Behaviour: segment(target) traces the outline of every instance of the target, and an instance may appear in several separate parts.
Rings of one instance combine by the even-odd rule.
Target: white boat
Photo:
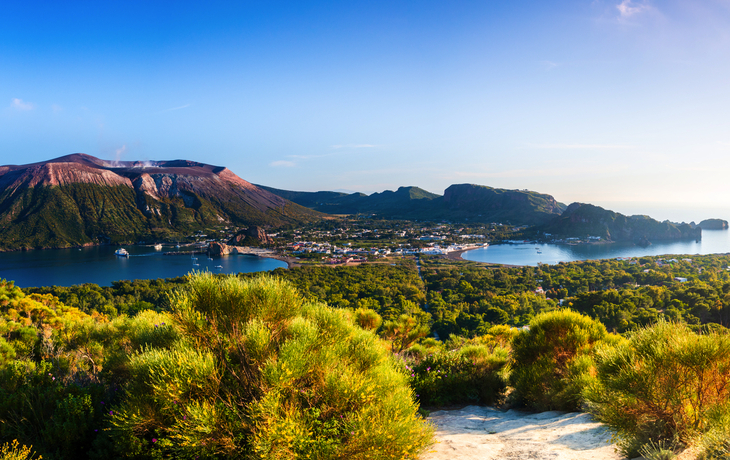
[[[115,255],[122,257],[129,257],[129,254],[127,250],[123,248],[121,248],[115,251]]]
[[[216,265],[215,268],[217,269],[221,269],[223,268],[222,265]]]
[[[158,251],[162,249],[162,244],[159,243],[154,245],[154,249]]]

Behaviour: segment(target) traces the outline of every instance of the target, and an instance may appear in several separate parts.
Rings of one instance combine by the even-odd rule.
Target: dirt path
[[[610,435],[601,424],[597,423],[588,414],[556,412],[530,413],[512,410],[503,412],[487,407],[469,406],[463,409],[433,412],[428,418],[436,427],[436,444],[420,459],[425,460],[459,460],[464,459],[495,460],[499,459],[560,460],[618,460],[622,458],[610,443]]]

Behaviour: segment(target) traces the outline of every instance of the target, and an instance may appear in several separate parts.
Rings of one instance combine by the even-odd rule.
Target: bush
[[[576,410],[580,408],[582,390],[593,378],[594,371],[590,353],[596,344],[609,337],[604,326],[598,322],[568,309],[537,314],[529,324],[529,329],[521,332],[515,336],[512,342],[513,356],[513,368],[510,380],[515,390],[513,394],[515,401],[537,410]]]
[[[209,274],[190,275],[188,287],[172,295],[170,299],[180,339],[170,348],[147,347],[131,358],[127,400],[109,413],[110,433],[119,457],[230,458],[357,458],[366,459],[415,458],[430,441],[432,432],[419,416],[404,374],[398,371],[384,344],[373,333],[355,327],[348,312],[333,310],[321,304],[305,303],[291,284],[265,276],[243,281],[234,277],[216,278]]]
[[[470,344],[453,351],[439,351],[405,366],[411,374],[411,383],[422,405],[474,404],[495,404],[501,400],[506,389],[506,380],[503,371],[508,361],[508,353],[504,348]]]
[[[99,384],[64,382],[50,363],[45,361],[37,364],[32,362],[16,361],[4,367],[0,372],[0,439],[16,439],[24,443],[33,443],[38,451],[49,459],[70,459],[83,458],[90,449],[97,432],[102,427],[103,400],[109,401],[107,391]]]
[[[642,329],[632,334],[629,341],[613,347],[603,347],[597,352],[598,380],[585,392],[592,405],[593,412],[619,436],[626,452],[632,454],[642,444],[667,440],[688,445],[700,437],[719,433],[717,429],[729,426],[726,422],[730,416],[730,336],[716,332],[693,333],[687,325],[662,321],[653,326]]]

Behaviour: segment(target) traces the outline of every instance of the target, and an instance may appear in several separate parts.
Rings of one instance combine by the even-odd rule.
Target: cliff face
[[[139,162],[111,162],[82,154],[74,154],[45,162],[26,165],[7,165],[0,168],[0,250],[39,247],[62,247],[93,243],[100,240],[133,241],[142,238],[164,237],[169,232],[183,232],[218,224],[275,226],[320,218],[316,213],[257,187],[239,177],[226,168],[183,160]]]
[[[555,200],[553,196],[525,190],[509,190],[469,184],[451,185],[445,192],[443,198],[443,205],[453,216],[467,217],[471,220],[498,222],[532,225],[543,223],[560,214],[566,207]]]
[[[701,239],[701,228],[693,228],[687,224],[676,224],[668,222],[660,222],[643,215],[627,216],[589,204],[573,203],[564,211],[562,215],[539,227],[539,230],[556,235],[575,237],[599,236],[607,241],[631,241],[642,244],[653,241],[687,239]]]

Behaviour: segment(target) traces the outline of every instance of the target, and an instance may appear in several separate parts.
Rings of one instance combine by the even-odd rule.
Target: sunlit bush
[[[132,357],[130,364],[131,379],[126,401],[108,414],[117,456],[190,458],[205,457],[288,459],[293,458],[415,458],[431,440],[430,428],[418,417],[411,389],[382,342],[373,333],[354,326],[349,312],[334,310],[320,304],[305,303],[292,286],[276,279],[261,277],[243,281],[234,277],[216,278],[208,274],[191,275],[189,286],[170,297],[176,326],[182,337],[170,348],[149,346]]]
[[[583,315],[569,310],[560,310],[538,314],[529,324],[529,328],[516,335],[512,342],[513,366],[510,380],[515,390],[513,395],[515,401],[537,410],[576,410],[580,408],[582,389],[588,384],[595,374],[590,354],[594,346],[601,341],[610,338],[602,324]]]
[[[632,334],[629,341],[613,347],[602,347],[597,352],[598,380],[586,393],[594,412],[618,434],[627,453],[634,453],[638,447],[650,441],[669,440],[688,445],[705,436],[728,436],[730,429],[730,335],[716,332],[694,333],[686,324],[660,322],[653,326],[641,329]],[[716,451],[725,448],[721,443],[715,443]]]

